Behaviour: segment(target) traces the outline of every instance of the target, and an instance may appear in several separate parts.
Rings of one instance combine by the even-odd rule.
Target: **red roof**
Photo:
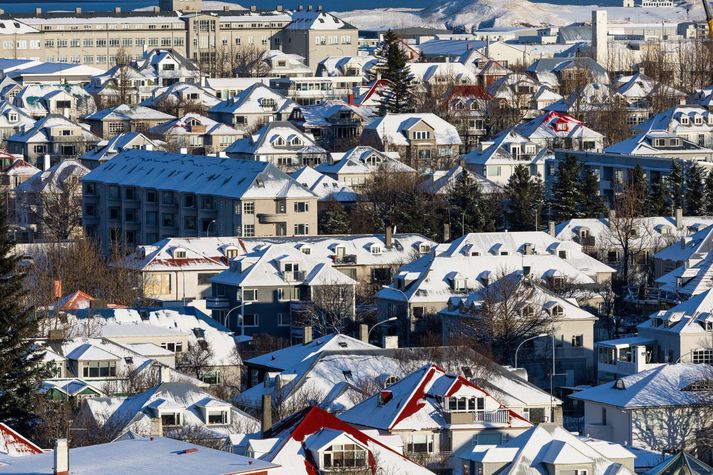
[[[5,424],[0,422],[0,453],[4,453],[12,456],[33,455],[43,453],[42,449],[28,439],[24,437],[16,431]]]
[[[449,101],[455,97],[474,97],[485,100],[489,100],[493,99],[493,96],[486,92],[481,86],[475,85],[455,85],[449,90],[448,101]]]

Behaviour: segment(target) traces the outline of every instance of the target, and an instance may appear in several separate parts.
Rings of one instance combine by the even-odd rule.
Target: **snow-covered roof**
[[[640,72],[631,75],[617,78],[617,92],[630,101],[641,99],[648,98],[655,94],[660,94],[665,97],[676,98],[682,98],[686,96],[685,92],[680,91],[656,81]]]
[[[352,114],[358,121],[367,122],[372,120],[375,116],[374,111],[368,108],[357,107],[338,100],[327,100],[317,104],[306,106],[300,106],[293,111],[293,117],[297,109],[303,118],[296,119],[291,119],[307,127],[322,127],[331,125],[330,119],[334,118],[341,120],[339,114],[346,112]]]
[[[81,117],[85,120],[92,121],[129,121],[152,120],[161,120],[166,121],[174,118],[174,116],[140,105],[130,105],[122,104],[117,106],[97,111],[91,114]]]
[[[2,175],[15,176],[31,176],[35,175],[41,171],[34,166],[22,159],[18,158],[12,161],[12,163],[1,171]]]
[[[423,181],[418,185],[418,189],[425,192],[436,195],[445,195],[449,193],[457,182],[460,176],[465,170],[462,166],[458,165],[448,170],[441,170],[435,171],[422,175]],[[468,172],[472,178],[479,186],[481,193],[488,194],[494,193],[502,191],[502,187],[481,175],[472,172]]]
[[[243,114],[268,114],[287,113],[296,105],[293,101],[283,96],[261,83],[255,83],[250,86],[239,94],[226,100],[222,101],[211,107],[208,111],[209,113],[232,114],[236,115]]]
[[[100,142],[95,149],[89,151],[82,155],[81,160],[96,162],[100,163],[108,160],[120,153],[126,150],[133,149],[160,149],[158,141],[153,141],[145,136],[140,132],[133,131],[131,132],[123,133],[116,135],[107,141]]]
[[[50,143],[54,141],[52,130],[57,129],[63,129],[77,131],[77,142],[98,143],[101,139],[79,124],[74,122],[60,115],[53,114],[49,114],[37,121],[31,128],[19,131],[13,135],[7,138],[8,141],[26,143]]]
[[[398,152],[382,152],[369,146],[357,146],[344,152],[335,152],[330,154],[330,161],[317,165],[316,170],[323,173],[339,175],[360,174],[365,174],[374,173],[383,168],[393,172],[408,173],[415,173],[414,169],[399,161],[399,157]]]
[[[710,387],[713,374],[709,365],[688,363],[664,364],[655,368],[631,375],[622,377],[614,382],[609,382],[574,393],[570,397],[575,399],[609,405],[624,409],[636,409],[681,406],[694,406],[700,404],[709,404]]]
[[[515,131],[522,136],[530,140],[550,140],[560,138],[564,138],[582,140],[603,140],[603,135],[591,129],[575,118],[569,115],[556,112],[547,112],[525,123],[515,127]]]
[[[356,28],[330,13],[321,11],[303,10],[291,12],[291,16],[292,22],[287,25],[284,29],[291,30],[327,30],[350,29]]]
[[[0,421],[0,454],[6,455],[12,457],[16,457],[39,454],[43,452],[41,448],[4,423]]]
[[[220,103],[220,99],[215,96],[212,91],[195,84],[180,82],[164,87],[158,87],[152,91],[152,97],[148,98],[141,102],[142,106],[152,107],[189,105],[199,105],[206,108],[212,107]]]
[[[577,436],[557,424],[543,423],[531,428],[502,445],[496,446],[477,446],[464,458],[482,463],[495,463],[502,467],[500,473],[510,475],[516,474],[525,475],[548,475],[552,470],[551,466],[564,467],[574,465],[588,465],[594,468],[593,475],[633,475],[632,471],[621,465],[622,460],[630,459],[632,467],[636,456],[621,445]]]
[[[29,129],[33,127],[36,121],[30,116],[30,112],[23,108],[14,105],[5,100],[0,103],[0,128]]]
[[[704,107],[697,105],[686,105],[684,106],[675,106],[665,110],[655,115],[649,119],[635,126],[635,130],[641,132],[661,130],[677,133],[710,132],[713,128],[713,114]]]
[[[242,136],[242,132],[228,125],[196,113],[187,113],[182,117],[173,119],[153,127],[148,130],[149,133],[162,136],[185,135],[226,135],[239,137]]]
[[[306,190],[293,179],[269,163],[254,161],[139,150],[128,150],[119,154],[113,159],[101,165],[83,178],[87,181],[103,182],[109,184],[133,186],[234,198],[276,198],[280,197],[303,198],[313,198],[314,194]]]
[[[658,130],[649,130],[638,133],[632,137],[623,140],[604,149],[604,153],[653,156],[660,155],[669,157],[672,152],[678,155],[683,154],[690,154],[695,158],[704,159],[706,154],[713,154],[713,149],[702,146],[672,132],[669,132],[664,129]]]
[[[438,430],[450,425],[446,420],[444,402],[444,398],[484,398],[484,412],[494,412],[502,408],[501,404],[486,391],[459,375],[448,374],[436,366],[429,364],[404,377],[384,390],[376,394],[343,413],[339,417],[347,422],[386,431],[401,430]],[[471,426],[489,428],[526,428],[532,425],[512,411],[505,409],[507,415],[501,420],[482,420],[474,419]]]
[[[688,237],[682,236],[680,240],[661,250],[654,255],[656,259],[682,262],[692,257],[701,258],[713,250],[713,226],[708,226]]]
[[[139,438],[135,436],[109,443],[72,448],[68,451],[72,474],[83,475],[102,473],[109,475],[117,475],[130,473],[134,475],[145,475],[159,473],[253,473],[261,471],[274,474],[275,464],[270,463],[165,437]],[[0,468],[0,472],[29,473],[40,475],[52,475],[54,471],[54,452],[41,454],[2,460],[8,465]]]
[[[89,173],[89,170],[76,161],[70,159],[59,162],[47,170],[43,171],[39,171],[33,176],[22,183],[16,188],[16,192],[21,193],[55,193],[60,191],[60,185],[69,179],[79,178]]]
[[[713,253],[709,253],[702,257],[695,257],[686,259],[682,265],[670,272],[656,279],[656,283],[662,291],[669,292],[685,298],[695,295],[713,288]]]
[[[256,157],[268,154],[281,154],[290,153],[299,154],[303,153],[310,154],[326,155],[327,151],[315,144],[314,137],[310,134],[302,131],[289,121],[273,121],[266,124],[253,134],[236,141],[224,150],[227,154],[251,155]]]
[[[339,202],[356,202],[358,198],[358,194],[343,182],[334,179],[317,171],[313,168],[307,166],[292,173],[292,176],[295,180],[314,193],[322,200],[335,200]]]
[[[352,76],[352,70],[357,69],[364,75],[379,62],[378,58],[370,55],[358,56],[331,56],[324,59],[317,65],[317,75],[332,77],[339,76]]]
[[[709,288],[700,292],[691,295],[689,299],[667,310],[662,310],[652,313],[647,320],[637,326],[641,329],[664,333],[693,335],[698,333],[704,341],[710,333],[705,327],[713,322],[713,289]],[[647,336],[654,333],[647,332]]]
[[[467,154],[463,157],[466,164],[477,165],[494,165],[505,164],[512,165],[523,164],[527,165],[535,163],[542,162],[549,157],[553,156],[551,152],[545,147],[530,140],[522,136],[513,129],[503,131],[493,142],[481,142],[481,149],[476,149]]]
[[[420,123],[424,123],[431,127],[434,131],[435,140],[437,145],[461,145],[461,140],[457,130],[454,126],[432,113],[387,113],[386,115],[371,122],[364,129],[374,130],[383,142],[396,146],[405,146],[409,145],[409,140],[407,134],[411,128]]]
[[[476,84],[476,79],[475,75],[471,69],[462,64],[457,62],[443,63],[422,63],[411,63],[408,65],[409,77],[416,82],[429,83],[436,83],[441,82],[445,83]]]

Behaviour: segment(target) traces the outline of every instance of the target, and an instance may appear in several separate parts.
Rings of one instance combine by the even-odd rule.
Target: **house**
[[[151,78],[153,84],[161,86],[169,86],[176,83],[199,83],[200,79],[200,72],[199,67],[181,54],[175,49],[162,49],[156,48],[144,51],[143,57],[133,63],[133,67],[142,75]]]
[[[477,174],[485,177],[500,186],[506,185],[511,175],[513,175],[516,167],[522,165],[528,169],[530,176],[543,176],[545,169],[545,164],[552,155],[549,149],[541,146],[516,132],[514,128],[503,132],[493,140],[480,142],[480,148],[472,151],[463,157],[466,169]]]
[[[0,170],[0,195],[2,198],[9,221],[14,222],[16,218],[15,211],[17,208],[15,201],[15,190],[18,186],[38,173],[40,170],[21,159],[10,156],[0,158],[3,167]]]
[[[712,255],[707,254],[701,257],[692,257],[686,260],[683,264],[672,271],[657,278],[655,282],[659,290],[661,300],[668,301],[677,302],[685,300],[692,296],[713,288],[709,282],[709,276],[711,272],[711,267]]]
[[[81,124],[72,121],[62,116],[50,114],[40,119],[30,128],[19,131],[6,139],[7,146],[10,153],[23,155],[25,160],[36,165],[40,162],[41,157],[49,155],[54,162],[63,160],[79,158],[88,150],[94,147],[101,139],[90,131]]]
[[[262,83],[255,83],[240,93],[224,100],[209,109],[208,113],[211,118],[245,131],[253,130],[272,120],[282,121],[288,118],[294,106],[294,102],[277,93]]]
[[[300,130],[291,122],[281,121],[273,121],[267,123],[254,133],[235,142],[223,150],[229,157],[268,163],[284,171],[291,172],[301,167],[318,165],[326,160],[327,151],[316,144],[314,137]]]
[[[691,142],[699,146],[709,149],[713,148],[713,115],[709,110],[704,107],[696,105],[686,105],[684,106],[674,106],[652,117],[648,120],[640,124],[636,128],[637,132],[660,131],[665,131],[675,135],[686,141]]]
[[[705,364],[679,363],[663,365],[609,382],[574,393],[569,397],[584,402],[584,430],[590,436],[624,445],[659,451],[688,450],[695,448],[697,431],[708,423],[707,411],[702,409],[709,404],[711,373],[710,366]]]
[[[355,56],[338,56],[328,57],[322,60],[318,65],[316,69],[315,76],[327,76],[331,77],[338,76],[361,76],[365,78],[369,75],[370,70],[378,63],[378,59],[374,56],[370,55],[359,55]]]
[[[330,153],[328,161],[316,166],[316,170],[336,180],[343,182],[349,186],[357,189],[362,186],[375,174],[381,171],[387,171],[391,173],[399,173],[412,174],[417,172],[400,161],[398,152],[382,152],[370,146],[356,146],[342,153],[338,152]]]
[[[515,127],[514,131],[531,142],[536,144],[539,148],[560,148],[598,152],[602,151],[604,139],[603,135],[586,126],[580,121],[569,115],[556,112],[547,112]]]
[[[468,328],[478,327],[478,316],[486,312],[493,312],[506,318],[519,318],[532,317],[548,321],[548,330],[553,337],[532,342],[519,361],[528,373],[528,380],[545,387],[549,384],[549,376],[554,378],[553,384],[557,386],[571,386],[589,383],[595,370],[594,353],[594,327],[597,317],[577,304],[558,295],[524,273],[515,273],[501,277],[491,283],[466,294],[449,299],[448,306],[439,312],[443,327],[444,345],[455,335],[467,334]],[[555,352],[557,376],[552,376],[551,364],[547,357]],[[464,278],[456,274],[452,279]],[[467,279],[460,284],[468,286]]]
[[[220,99],[213,94],[212,91],[193,83],[175,83],[168,86],[155,88],[152,92],[151,97],[144,99],[140,105],[153,108],[179,116],[183,115],[190,112],[199,112],[203,114],[212,107],[220,103]]]
[[[109,139],[120,133],[129,132],[145,132],[152,127],[175,118],[168,114],[140,105],[131,106],[123,104],[118,106],[98,111],[94,113],[83,116],[82,119],[90,125],[92,133],[104,139]]]
[[[684,451],[682,451],[672,457],[671,457],[651,469],[648,473],[651,475],[664,475],[673,473],[675,471],[689,470],[692,475],[707,475],[713,473],[713,468]]]
[[[14,105],[7,100],[3,100],[0,104],[0,142],[4,142],[6,138],[11,136],[23,129],[29,129],[33,127],[36,121],[36,120],[31,117],[27,111]]]
[[[500,77],[496,80],[487,88],[487,92],[497,100],[525,117],[531,117],[538,113],[539,108],[533,99],[536,93],[545,87],[534,80],[528,75],[521,73],[512,73]]]
[[[65,240],[73,236],[55,235],[57,233],[63,234],[65,230],[55,228],[48,228],[46,223],[47,213],[58,213],[58,206],[78,206],[82,192],[79,180],[90,171],[75,160],[64,160],[51,167],[37,173],[25,180],[15,188],[15,215],[17,224],[23,233],[27,233],[27,241],[31,242],[56,239]],[[66,230],[73,235],[80,232],[78,223],[68,223]]]
[[[663,130],[649,130],[645,132],[640,132],[632,137],[604,148],[604,153],[627,155],[639,155],[647,157],[663,157],[694,162],[708,162],[713,161],[713,149],[699,145],[674,133]]]
[[[467,153],[477,147],[481,139],[487,134],[488,122],[488,112],[489,104],[493,99],[481,86],[471,85],[454,85],[449,88],[445,98],[445,105],[460,134],[464,147],[463,151]]]
[[[373,116],[369,109],[358,107],[339,101],[324,101],[319,104],[294,108],[288,120],[307,133],[311,134],[319,145],[329,150],[340,148],[344,150],[346,144],[355,143],[362,132],[364,124],[372,120]]]
[[[474,173],[468,172],[459,165],[448,170],[440,170],[425,174],[420,177],[424,180],[419,183],[418,188],[420,191],[435,195],[445,196],[449,194],[463,173],[469,173],[478,185],[481,193],[487,195],[495,193],[502,193],[503,187],[484,177]]]
[[[449,87],[454,84],[459,85],[475,85],[477,81],[474,72],[466,66],[458,62],[447,63],[439,62],[416,62],[408,64],[409,78],[416,87],[420,87],[424,91],[426,88]]]
[[[240,329],[240,335],[266,332],[274,336],[291,337],[291,327],[299,327],[301,323],[309,321],[310,313],[329,306],[336,319],[353,319],[355,312],[355,296],[357,282],[324,261],[289,244],[270,244],[233,258],[230,263],[230,267],[212,278],[212,304],[213,316],[230,328]],[[230,312],[235,309],[240,309],[240,313],[234,313],[231,320]]]
[[[126,150],[136,149],[147,150],[160,150],[162,146],[159,141],[154,141],[148,138],[141,132],[132,131],[118,134],[108,140],[99,142],[94,149],[86,152],[80,158],[82,165],[91,170],[97,167],[103,163],[113,158],[120,153]]]
[[[481,473],[485,475],[492,475],[499,472],[506,473],[519,473],[531,475],[544,475],[561,471],[580,470],[596,475],[633,475],[635,471],[635,455],[623,446],[573,434],[559,425],[550,423],[542,423],[529,429],[508,442],[494,446],[476,446],[472,452],[463,457],[469,467],[470,473]]]
[[[83,197],[84,205],[83,224],[87,233],[100,241],[106,253],[112,239],[121,239],[130,247],[158,242],[160,236],[193,237],[204,235],[271,236],[308,235],[317,231],[316,208],[317,196],[305,189],[293,179],[269,163],[253,161],[129,149],[93,170],[83,180]],[[142,207],[137,198],[142,198]]]
[[[214,92],[215,97],[221,100],[226,100],[236,96],[256,83],[260,83],[269,87],[269,78],[245,78],[241,77],[217,78],[212,78],[208,77],[204,79],[205,88]]]
[[[654,266],[654,276],[657,278],[669,273],[682,266],[688,267],[688,262],[691,258],[695,262],[705,258],[713,249],[713,227],[708,226],[688,236],[681,236],[680,240],[661,250],[653,256]]]
[[[83,115],[92,113],[96,111],[96,104],[92,96],[78,85],[44,85],[35,84],[24,86],[14,97],[13,104],[21,109],[35,119],[39,119],[49,114],[55,114],[64,116],[72,120],[77,120]]]
[[[347,101],[349,96],[353,94],[354,89],[362,84],[363,80],[362,76],[310,76],[308,77],[293,77],[275,78],[270,80],[270,87],[278,93],[283,95],[298,104],[303,106],[319,104],[325,101],[338,100]]]
[[[282,51],[289,54],[296,54],[304,58],[308,67],[315,71],[319,63],[325,58],[335,56],[357,56],[358,38],[358,31],[356,27],[345,22],[332,14],[319,10],[298,10],[291,14],[291,22],[280,32]]]
[[[305,77],[312,76],[312,69],[305,64],[305,57],[295,54],[286,53],[278,49],[274,49],[263,52],[261,60],[264,64],[266,71],[262,72],[265,76],[286,78],[287,77]]]
[[[243,452],[259,459],[279,466],[276,472],[282,475],[307,475],[321,473],[349,472],[354,473],[407,473],[417,475],[433,474],[434,473],[412,461],[404,455],[396,440],[377,434],[372,431],[364,431],[344,422],[316,407],[308,407],[292,416],[278,422],[269,428],[265,427],[260,437],[249,435],[236,438],[237,445],[231,444],[231,451],[238,453]]]
[[[429,250],[435,243],[417,234],[396,233],[392,235],[376,234],[332,236],[303,236],[266,238],[220,237],[167,238],[149,245],[140,246],[126,258],[125,265],[142,273],[144,285],[143,290],[147,297],[164,301],[181,301],[185,299],[203,300],[211,296],[211,277],[229,268],[229,260],[269,244],[290,244],[301,251],[324,261],[355,280],[366,289],[387,283],[398,266]]]
[[[108,430],[118,435],[128,431],[139,436],[147,436],[161,434],[178,438],[183,430],[191,428],[206,439],[223,439],[229,435],[255,431],[258,427],[257,422],[254,418],[212,395],[203,389],[188,382],[172,381],[167,371],[161,371],[161,377],[168,376],[167,380],[160,379],[158,384],[141,393],[126,397],[107,397],[91,398],[84,400],[76,419],[100,430]]]
[[[148,69],[140,70],[132,64],[122,64],[113,66],[105,72],[92,77],[86,89],[94,98],[97,105],[104,108],[123,103],[130,105],[136,105],[155,87],[154,76]]]
[[[593,58],[581,56],[582,57],[564,58],[543,58],[536,61],[527,68],[527,72],[533,76],[539,82],[547,86],[556,92],[560,91],[569,92],[573,84],[592,82],[609,83],[609,78],[607,68],[599,64]]]
[[[402,160],[418,169],[435,168],[451,165],[459,156],[459,150],[462,143],[457,130],[454,126],[432,113],[406,113],[400,114],[388,113],[384,116],[376,119],[366,125],[360,139],[360,145],[368,145],[385,152],[398,152]]]
[[[41,62],[27,67],[19,68],[7,73],[7,76],[24,85],[34,85],[32,84],[45,85],[68,84],[78,86],[88,83],[90,78],[102,72],[102,70],[94,67],[82,64],[69,64],[66,62]]]
[[[230,473],[245,475],[275,474],[276,465],[253,459],[165,437],[155,436],[145,438],[127,435],[119,440],[108,443],[68,449],[66,439],[62,439],[56,444],[55,451],[63,451],[65,455],[57,457],[51,452],[24,457],[19,457],[3,461],[7,464],[0,468],[0,473],[33,473],[39,475],[51,475],[62,472],[62,468],[71,466],[72,473],[81,474],[96,473],[97,469],[108,475],[116,475],[130,473],[137,475],[165,472],[186,472],[215,475]],[[58,465],[57,460],[66,462],[66,466]]]
[[[451,469],[454,474],[463,474],[459,459],[462,454],[471,452],[474,445],[500,443],[533,426],[528,420],[506,407],[486,390],[457,374],[451,374],[432,364],[427,364],[341,414],[340,419],[363,429],[374,429],[393,435],[399,435],[402,439],[406,455],[433,470]]]
[[[188,153],[200,155],[218,154],[234,142],[243,136],[242,132],[228,125],[213,120],[197,113],[189,113],[184,116],[161,123],[150,128],[147,133],[152,136],[156,137],[176,150],[185,149]]]
[[[642,112],[641,116],[642,120],[635,125],[645,121],[651,115],[652,104],[657,98],[661,101],[675,101],[680,102],[685,99],[686,95],[685,93],[655,80],[645,75],[641,68],[639,71],[631,75],[624,75],[617,78],[615,86],[617,93],[624,97],[631,108],[635,108]],[[708,145],[712,144],[709,140]]]
[[[348,207],[352,206],[358,201],[359,195],[344,183],[323,174],[310,167],[304,167],[293,172],[291,176],[299,183],[319,197],[318,206],[318,217],[324,208],[334,201],[338,202],[344,207]]]

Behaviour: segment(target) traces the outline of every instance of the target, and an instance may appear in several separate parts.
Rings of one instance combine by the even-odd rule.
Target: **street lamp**
[[[391,287],[385,285],[381,288],[395,291],[403,295],[405,299],[406,305],[406,311],[407,329],[406,333],[407,341],[407,347],[410,347],[411,343],[411,318],[409,302],[408,296],[404,292],[397,288]]]
[[[369,338],[372,331],[378,326],[397,320],[397,317],[393,316],[383,321],[379,322],[374,325],[368,330],[367,337],[367,343],[369,342]]]
[[[241,309],[239,313],[240,325],[240,336],[244,336],[244,307],[249,305],[253,302],[244,303],[242,300],[240,304],[230,309],[226,314],[224,318],[223,325],[229,328],[228,325],[229,320],[229,316],[233,311],[237,309]]]
[[[206,229],[206,237],[210,236],[209,235],[211,225],[215,224],[216,220],[214,219],[212,219],[208,225]]]
[[[539,334],[531,337],[524,340],[517,346],[515,354],[515,364],[514,366],[517,370],[518,366],[518,352],[521,347],[525,342],[538,338],[549,336],[547,333],[541,333]]]

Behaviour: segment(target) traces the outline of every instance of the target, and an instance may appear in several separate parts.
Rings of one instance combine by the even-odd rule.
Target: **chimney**
[[[323,6],[322,5],[318,5],[317,7],[317,11],[320,12],[323,10]]]
[[[170,367],[163,365],[162,364],[159,368],[159,384],[167,383],[171,381],[170,372]]]
[[[252,12],[256,12],[257,10],[256,6],[252,5],[250,8],[251,13]]]
[[[379,392],[379,396],[378,405],[381,406],[385,405],[387,403],[393,398],[393,394],[391,390],[386,389]]]
[[[153,13],[157,14],[158,13],[160,12],[160,8],[158,6],[154,6],[152,9]]]
[[[50,155],[49,154],[45,154],[43,157],[43,170],[46,171],[51,167],[50,159]]]
[[[153,151],[153,145],[151,144],[146,144],[145,146],[145,150],[148,151]]]
[[[224,5],[223,7],[223,11],[228,11],[230,10],[230,6],[228,5]]]
[[[186,155],[184,154],[188,154],[188,149],[186,147],[182,147],[181,149],[180,147],[180,153]]]
[[[262,399],[262,407],[261,430],[263,435],[271,428],[272,424],[272,411],[271,394],[263,394]]]
[[[297,11],[303,11],[303,6],[301,5],[299,5],[297,9]]]
[[[307,7],[307,11],[312,11],[313,8],[312,5],[308,5]]]
[[[613,228],[614,224],[614,222],[616,219],[616,211],[612,209],[610,209],[608,213],[608,217],[609,225],[610,228]]]
[[[312,326],[305,326],[304,329],[304,344],[307,344],[311,342],[313,338],[313,331]]]
[[[53,281],[53,294],[55,299],[58,299],[62,297],[62,281],[58,279],[57,279]]]
[[[683,212],[682,208],[676,208],[675,211],[675,224],[677,229],[679,230],[683,229],[684,224],[683,223]]]
[[[450,224],[448,223],[444,223],[443,228],[443,234],[442,238],[443,242],[449,242],[451,237],[450,230]]]
[[[121,8],[119,7],[115,7],[114,9],[114,13],[119,14],[117,13],[121,13]]]
[[[54,452],[54,475],[69,475],[69,452],[67,439],[57,439],[55,443]]]
[[[369,330],[368,325],[364,324],[360,324],[359,327],[359,340],[365,343],[369,343],[368,333],[369,335]]]
[[[350,93],[348,96],[348,105],[353,106],[354,106],[355,102],[354,101],[354,97],[353,93]]]
[[[35,14],[38,15],[42,14],[42,9],[40,8],[35,8]]]
[[[80,14],[82,11],[83,10],[79,7],[76,7],[75,10],[75,14]]]
[[[276,10],[279,12],[283,12],[283,6],[281,5],[277,5]]]
[[[155,417],[150,419],[150,437],[163,437],[163,432],[162,421],[160,417]]]
[[[556,232],[555,226],[557,224],[553,221],[549,221],[548,224],[548,234],[555,238]]]
[[[392,245],[392,235],[393,229],[391,225],[387,225],[385,229],[385,235],[384,240],[386,249],[391,249]]]

